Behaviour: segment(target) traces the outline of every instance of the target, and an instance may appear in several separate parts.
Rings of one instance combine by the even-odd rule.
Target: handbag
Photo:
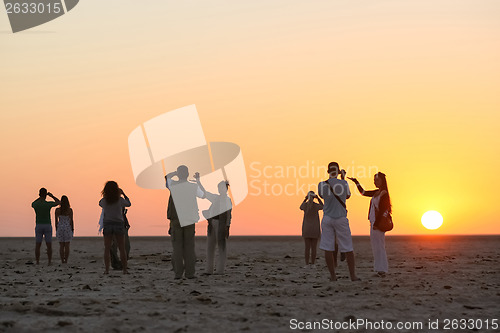
[[[387,232],[392,230],[394,226],[393,223],[391,214],[387,211],[379,217],[375,222],[373,226],[373,230],[378,230],[383,232]]]
[[[391,231],[394,227],[391,213],[387,210],[382,214],[378,214],[378,210],[375,206],[375,213],[376,219],[373,225],[373,229],[385,232]]]

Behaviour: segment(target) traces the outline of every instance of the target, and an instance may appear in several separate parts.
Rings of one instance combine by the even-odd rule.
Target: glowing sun
[[[433,210],[425,212],[422,216],[421,221],[424,227],[428,229],[433,230],[437,229],[441,226],[443,222],[443,218],[441,214],[436,211]]]

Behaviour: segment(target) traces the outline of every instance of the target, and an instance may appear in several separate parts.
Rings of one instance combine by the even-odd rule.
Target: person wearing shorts
[[[35,250],[36,264],[39,265],[40,254],[40,250],[43,239],[45,238],[45,242],[47,247],[48,265],[51,265],[52,253],[52,228],[50,216],[50,212],[51,208],[60,205],[60,200],[54,196],[44,188],[39,189],[39,196],[36,200],[32,202],[32,207],[35,211],[36,217],[35,236],[36,244]],[[46,201],[47,196],[51,197],[55,201]]]
[[[332,161],[328,166],[329,179],[318,184],[318,194],[324,199],[323,216],[321,224],[322,231],[322,235],[319,248],[325,251],[325,260],[330,273],[330,280],[336,281],[335,265],[336,244],[341,253],[345,253],[348,265],[351,280],[355,281],[359,280],[355,272],[355,264],[352,240],[345,202],[351,195],[348,184],[345,180],[345,170],[340,171],[338,163]],[[341,179],[336,179],[341,172]]]
[[[116,239],[120,254],[120,258],[122,265],[123,274],[128,274],[127,261],[127,256],[125,248],[125,228],[123,214],[123,208],[132,206],[129,199],[115,181],[107,181],[101,193],[103,197],[99,202],[99,206],[102,207],[103,215],[104,256],[105,268],[104,274],[109,274],[110,260],[110,253],[113,237]]]

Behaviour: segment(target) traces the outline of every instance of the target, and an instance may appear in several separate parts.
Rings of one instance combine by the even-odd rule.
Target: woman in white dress
[[[72,239],[74,231],[73,209],[70,206],[69,200],[67,196],[63,195],[61,199],[61,203],[60,207],[55,210],[55,220],[56,236],[59,242],[60,247],[59,251],[62,264],[67,263],[69,255],[70,249],[70,242]]]
[[[383,277],[388,271],[388,263],[385,245],[385,232],[378,230],[377,225],[383,215],[391,214],[392,208],[387,184],[386,175],[379,171],[374,177],[374,183],[377,188],[376,190],[364,190],[363,188],[356,178],[347,177],[355,183],[360,193],[364,196],[371,197],[370,206],[368,217],[370,222],[370,238],[374,259],[374,269],[378,276]]]

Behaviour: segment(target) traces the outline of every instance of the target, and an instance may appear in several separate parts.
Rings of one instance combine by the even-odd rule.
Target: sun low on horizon
[[[435,230],[440,228],[443,224],[443,216],[438,211],[434,210],[429,210],[423,214],[421,218],[421,222],[424,227],[429,230]]]

